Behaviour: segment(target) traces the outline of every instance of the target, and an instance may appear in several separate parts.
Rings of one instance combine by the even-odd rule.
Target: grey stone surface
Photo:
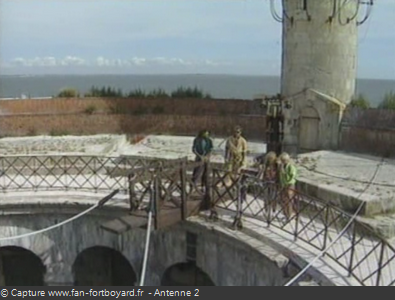
[[[345,105],[339,100],[324,94],[317,90],[307,89],[302,92],[287,98],[290,104],[291,108],[284,110],[284,116],[286,121],[284,123],[284,131],[283,150],[292,153],[308,152],[320,149],[335,150],[338,148],[339,134],[339,128]]]
[[[358,229],[362,230],[360,231],[364,230],[366,233],[366,228],[374,232],[380,236],[386,239],[390,239],[394,237],[395,237],[395,214],[387,214],[385,215],[378,215],[370,217],[365,217],[361,216],[357,217],[357,221],[364,225]]]
[[[283,8],[286,13],[283,18],[283,43],[281,89],[281,94],[289,100],[291,108],[285,110],[284,135],[283,149],[288,152],[297,153],[301,151],[307,151],[323,149],[336,150],[339,142],[339,127],[343,116],[345,105],[351,101],[355,92],[355,85],[357,61],[358,29],[355,13],[357,9],[357,1],[345,1],[337,6],[337,13],[333,15],[334,6],[336,2],[331,0],[309,1],[305,10],[300,1],[290,0],[283,0]],[[350,17],[350,22],[345,21]]]
[[[354,93],[357,63],[358,28],[356,24],[356,18],[347,24],[342,23],[336,16],[331,23],[328,19],[333,11],[333,0],[308,1],[308,14],[302,8],[300,1],[290,0],[283,0],[283,6],[289,18],[293,17],[293,21],[284,16],[283,30],[282,94],[286,96],[299,92],[306,88],[312,88],[334,97],[346,103],[350,101]],[[356,10],[356,1],[348,1],[342,4],[341,14],[342,18],[352,17]],[[308,20],[308,15],[312,17]]]
[[[395,161],[386,159],[381,163],[380,158],[358,154],[328,151],[317,151],[311,153],[299,155],[297,158],[299,185],[299,189],[309,195],[330,202],[347,211],[354,212],[361,204],[365,205],[360,213],[365,216],[369,216],[386,213],[392,213],[395,209]]]
[[[103,155],[116,151],[119,146],[126,143],[126,137],[121,135],[94,135],[92,136],[76,136],[56,137],[48,136],[32,137],[10,138],[6,138],[0,139],[0,154],[5,155],[59,155],[59,153],[78,154]]]
[[[151,243],[147,270],[146,285],[160,285],[162,277],[167,269],[172,265],[186,261],[186,231],[195,232],[198,236],[197,266],[207,273],[216,285],[281,285],[284,281],[282,266],[287,259],[278,254],[272,254],[276,251],[266,246],[267,251],[258,251],[253,247],[234,237],[219,231],[212,231],[204,226],[190,222],[185,222],[169,229],[152,232]],[[90,214],[54,230],[22,239],[0,240],[0,246],[18,246],[31,251],[42,260],[46,268],[45,280],[47,285],[72,285],[74,279],[72,267],[79,253],[88,248],[96,246],[103,246],[119,251],[130,263],[139,278],[142,265],[146,232],[142,229],[135,229],[127,232],[122,235],[116,235],[99,228],[102,223],[114,217],[113,215],[106,215],[106,210],[102,209],[99,214]],[[45,203],[41,203],[35,210],[31,207],[28,212],[21,209],[3,208],[3,215],[0,219],[0,236],[4,238],[24,234],[45,228],[62,221],[71,216],[71,211],[64,211],[60,208],[55,209],[51,212],[44,209]]]

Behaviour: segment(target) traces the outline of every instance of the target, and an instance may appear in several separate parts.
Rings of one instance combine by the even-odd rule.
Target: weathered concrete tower
[[[339,127],[345,106],[351,101],[355,91],[355,86],[357,63],[358,26],[364,22],[369,14],[369,9],[364,19],[359,20],[364,4],[373,4],[373,0],[369,3],[358,0],[282,0],[282,14],[276,14],[275,0],[271,0],[272,12],[275,19],[283,23],[283,43],[281,89],[281,94],[290,101],[291,107],[285,113],[283,149],[292,153],[324,149],[336,149],[338,145],[339,133]]]

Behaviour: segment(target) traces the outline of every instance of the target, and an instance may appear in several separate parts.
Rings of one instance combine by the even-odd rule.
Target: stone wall
[[[395,157],[395,111],[388,110],[372,109],[365,110],[356,108],[346,110],[346,112],[342,124],[340,142],[340,149],[345,151],[361,153],[387,157]]]
[[[341,130],[341,138],[340,149],[344,151],[375,155],[388,158],[395,158],[395,128],[391,129],[374,129],[359,127],[351,127],[343,126]]]
[[[63,135],[124,134],[157,134],[196,135],[199,130],[207,127],[216,136],[225,136],[230,134],[232,129],[236,125],[242,125],[246,138],[262,140],[265,136],[266,119],[260,109],[258,102],[246,100],[192,99],[152,99],[82,98],[74,99],[56,98],[54,99],[35,99],[0,101],[0,137],[11,136],[31,136],[44,134],[56,136]]]
[[[236,124],[242,126],[246,138],[259,140],[263,140],[265,136],[266,120],[264,116],[233,116],[229,115],[225,116],[195,115],[155,115],[151,114],[145,115],[128,115],[96,114],[92,115],[76,114],[64,114],[58,115],[51,114],[47,115],[26,115],[6,116],[0,117],[0,136],[17,136],[50,135],[54,136],[67,135],[121,134],[149,134],[196,135],[199,130],[206,128],[210,130],[214,136],[220,137],[230,135],[233,128]]]
[[[27,99],[0,101],[0,115],[32,114],[56,114],[83,113],[89,108],[94,108],[96,112],[113,113],[115,110],[117,113],[140,114],[152,113],[159,114],[196,115],[197,114],[205,115],[210,114],[220,115],[259,114],[260,110],[258,103],[250,100],[216,99],[176,99],[166,98],[154,99],[122,98],[55,98],[51,99]]]
[[[216,232],[210,232],[202,226],[188,222],[165,230],[156,231],[152,233],[145,284],[149,286],[160,285],[163,275],[168,268],[179,263],[186,262],[186,232],[192,232],[198,235],[196,265],[209,276],[216,286],[237,286],[244,285],[255,286],[280,285],[284,284],[283,272],[278,263],[270,259],[257,250],[227,235]],[[41,234],[29,237],[4,241],[0,241],[0,247],[9,246],[21,247],[31,251],[42,260],[46,269],[44,282],[48,285],[72,285],[74,281],[73,270],[73,265],[79,254],[86,249],[97,246],[106,247],[118,251],[129,261],[139,280],[143,258],[145,239],[145,229],[134,229],[121,235],[117,235],[103,230],[100,226],[108,218],[96,215],[89,215],[54,230]],[[63,214],[54,212],[50,215],[30,210],[27,214],[13,214],[0,219],[0,229],[3,237],[23,234],[44,228],[64,220],[68,216]]]

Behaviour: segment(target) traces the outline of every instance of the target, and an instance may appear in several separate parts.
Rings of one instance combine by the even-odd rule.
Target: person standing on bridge
[[[296,167],[291,160],[289,154],[284,152],[280,155],[279,160],[279,172],[280,185],[282,192],[282,197],[283,210],[286,217],[288,220],[295,212],[295,207],[296,203],[295,198],[295,190],[297,178],[297,171]]]
[[[268,152],[265,156],[263,160],[263,162],[259,167],[259,178],[265,182],[276,183],[278,182],[278,173],[277,156],[276,154],[273,150],[272,152]]]
[[[195,155],[195,162],[200,162],[201,164],[194,168],[192,178],[193,184],[197,187],[199,178],[201,181],[202,188],[205,184],[204,179],[206,175],[207,167],[206,163],[208,163],[210,159],[211,153],[213,149],[213,142],[209,135],[209,130],[205,129],[199,132],[197,136],[194,140],[192,150]]]
[[[228,186],[233,183],[228,181],[235,181],[240,173],[241,169],[245,166],[246,161],[247,147],[247,142],[242,136],[242,130],[240,126],[235,126],[232,137],[229,137],[226,143],[225,152],[225,163],[227,167],[229,174],[228,178],[224,184]]]
[[[277,186],[279,182],[279,172],[277,161],[278,160],[277,155],[273,150],[265,155],[263,162],[263,164],[259,166],[258,178],[266,183],[266,189],[267,187],[265,198],[265,209],[270,209],[275,212],[277,204],[277,194],[278,188]]]

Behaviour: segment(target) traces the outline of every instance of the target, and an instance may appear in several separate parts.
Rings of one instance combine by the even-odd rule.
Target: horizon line
[[[28,74],[0,74],[0,78],[2,76],[46,76],[228,76],[251,77],[270,77],[281,78],[281,74],[276,75],[270,74],[247,74],[241,73],[243,74],[225,73],[149,73],[145,74],[137,73],[107,73],[109,74],[103,73],[80,73],[82,74],[72,73],[62,74],[56,73],[50,74],[52,73],[44,74]],[[356,77],[356,80],[372,80],[391,81],[395,81],[395,78],[380,78],[366,77],[362,76],[360,77]]]

